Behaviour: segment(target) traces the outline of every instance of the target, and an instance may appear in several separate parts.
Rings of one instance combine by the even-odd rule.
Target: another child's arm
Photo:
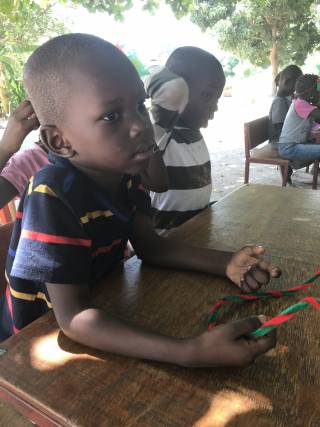
[[[207,331],[196,337],[180,339],[159,334],[130,325],[118,319],[109,316],[91,302],[89,288],[85,285],[69,285],[46,284],[57,321],[60,327],[67,336],[77,342],[100,350],[121,355],[145,359],[172,363],[183,366],[192,367],[246,366],[254,361],[256,357],[274,347],[276,343],[276,336],[274,332],[257,340],[251,340],[246,337],[262,324],[257,316],[240,320],[216,327],[211,331]]]
[[[23,101],[15,111],[10,116],[7,126],[0,144],[0,173],[1,173],[6,164],[10,159],[20,148],[25,138],[29,132],[38,128],[40,124],[35,116],[33,109],[29,101]],[[15,186],[2,176],[0,176],[0,210],[19,193]]]
[[[39,125],[38,119],[36,117],[32,106],[29,101],[23,101],[10,116],[0,144],[0,173],[13,154],[15,154],[20,148],[26,136],[33,130],[37,129]]]

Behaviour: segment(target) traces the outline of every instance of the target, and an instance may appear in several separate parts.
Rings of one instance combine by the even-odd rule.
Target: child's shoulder
[[[25,168],[30,168],[34,170],[34,173],[42,167],[48,163],[47,155],[42,148],[35,144],[35,145],[29,148],[24,149],[17,152],[11,157],[8,163],[13,165],[18,171]]]
[[[311,104],[307,101],[301,98],[298,98],[293,101],[293,103],[294,109],[297,115],[304,120],[309,118],[310,115],[317,107]]]
[[[59,198],[64,199],[70,197],[70,195],[78,194],[82,194],[88,181],[85,176],[85,175],[78,171],[67,159],[59,158],[51,154],[49,156],[50,162],[35,174],[32,181],[32,189],[39,188],[46,189],[57,195]]]
[[[187,83],[182,77],[177,75],[167,68],[165,66],[147,78],[145,82],[146,93],[152,98],[152,102],[168,110],[181,112],[185,107],[188,101],[189,93],[189,88]]]

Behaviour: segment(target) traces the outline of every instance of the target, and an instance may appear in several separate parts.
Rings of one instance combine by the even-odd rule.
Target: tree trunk
[[[6,87],[5,75],[4,70],[4,66],[0,61],[0,116],[9,113],[9,99]]]
[[[270,52],[269,58],[272,69],[272,95],[275,95],[276,91],[276,88],[275,79],[278,73],[278,46],[276,38],[277,32],[276,28],[274,26],[272,29],[272,46]]]

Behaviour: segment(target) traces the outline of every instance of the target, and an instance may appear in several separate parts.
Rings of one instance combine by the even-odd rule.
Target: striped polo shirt
[[[131,232],[134,214],[137,209],[150,215],[150,199],[142,187],[139,176],[132,177],[125,175],[121,184],[121,188],[123,204],[119,205],[113,201],[106,191],[84,174],[77,169],[67,160],[50,154],[50,159],[53,163],[45,167],[32,178],[20,202],[7,257],[6,272],[8,283],[5,294],[0,301],[0,340],[5,339],[45,313],[52,307],[45,283],[62,284],[93,284],[114,268],[123,258],[124,250]]]
[[[180,119],[171,133],[165,138],[164,136],[159,142],[159,147],[162,152],[164,162],[167,169],[169,181],[169,190],[163,193],[151,193],[151,198],[154,216],[154,224],[157,229],[169,229],[177,226],[189,219],[208,205],[210,200],[212,187],[211,174],[211,165],[208,149],[200,131],[191,129],[184,125]]]

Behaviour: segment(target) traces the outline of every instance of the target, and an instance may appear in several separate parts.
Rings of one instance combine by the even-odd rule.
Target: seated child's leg
[[[280,156],[291,161],[298,160],[307,162],[311,162],[318,159],[320,160],[320,144],[313,144],[279,144],[279,152]]]

